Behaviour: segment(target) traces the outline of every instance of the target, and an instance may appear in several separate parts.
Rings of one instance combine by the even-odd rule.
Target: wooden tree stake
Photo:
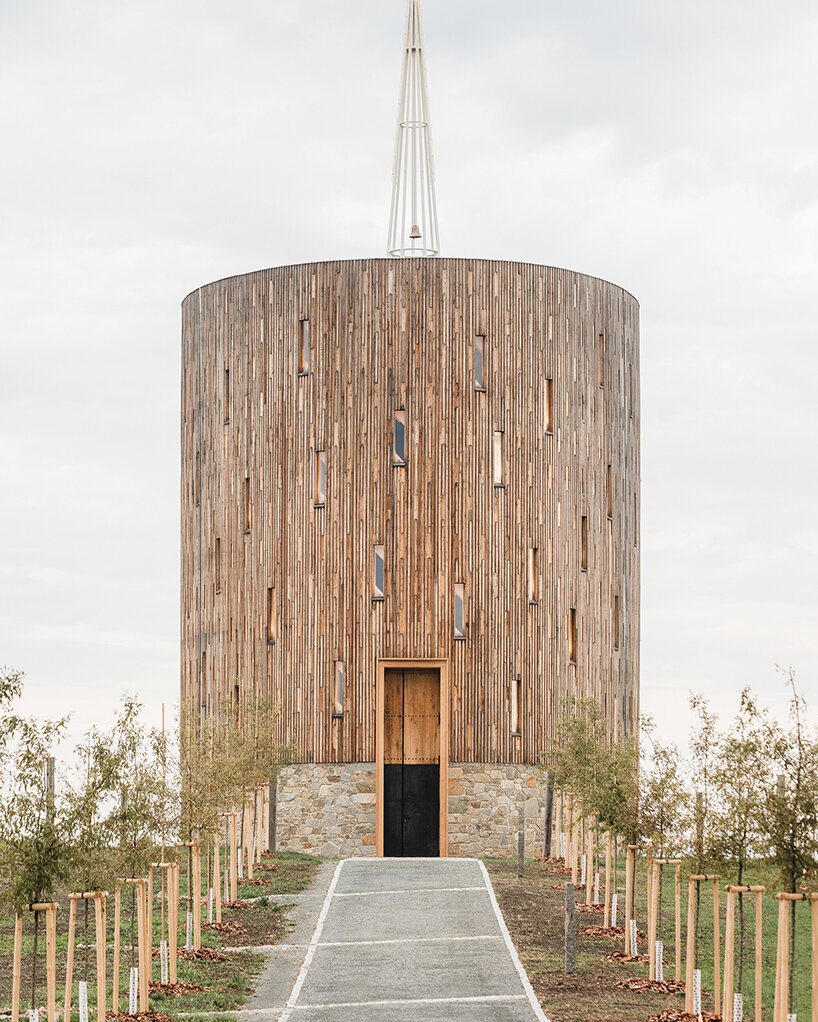
[[[709,876],[713,883],[713,933],[714,955],[714,1013],[718,1013],[720,1002],[720,924],[719,901],[719,875]]]
[[[812,1022],[818,1022],[818,894],[813,893],[808,896],[811,903],[811,973],[812,985],[811,994]]]
[[[685,972],[685,1013],[693,1014],[693,989],[695,962],[695,910],[694,906],[695,900],[694,893],[696,881],[699,879],[695,876],[689,876],[688,913]]]
[[[632,845],[627,845],[626,850],[625,906],[624,911],[625,951],[626,955],[631,953],[630,942],[630,922],[633,917],[632,911],[635,865],[635,853],[638,846]]]
[[[237,900],[238,894],[238,823],[237,814],[235,811],[229,814],[230,822],[230,839],[231,843],[230,848],[230,897],[231,901]]]
[[[222,920],[222,893],[221,874],[220,851],[220,834],[217,832],[214,843],[213,855],[215,915],[215,921],[220,924]]]
[[[586,905],[591,905],[593,902],[593,879],[595,874],[594,865],[594,830],[593,825],[589,825],[587,829],[586,856]]]
[[[731,884],[726,887],[727,895],[724,958],[724,985],[721,1011],[723,1022],[733,1022],[734,967],[734,958],[735,898],[736,890]]]
[[[12,982],[12,1022],[19,1022],[20,993],[21,981],[21,960],[22,946],[23,918],[21,914],[17,914],[15,918],[13,959]]]
[[[112,972],[112,1010],[115,1014],[119,1014],[119,992],[120,970],[121,940],[120,932],[121,918],[121,888],[118,882],[115,892],[114,942]]]
[[[63,1018],[67,1022],[70,1018],[75,940],[76,903],[76,899],[70,898],[69,904],[68,943],[67,947],[66,968],[66,980]]]
[[[107,892],[83,892],[68,894],[70,907],[69,915],[68,950],[67,956],[64,1019],[70,1019],[73,984],[73,975],[75,940],[76,908],[77,901],[94,901],[96,965],[97,981],[97,1016],[103,1022],[105,1018],[107,978],[106,969],[106,943],[107,939],[106,920],[106,912]],[[56,919],[54,925],[54,938],[56,938]]]
[[[755,896],[755,1010],[755,1022],[762,1022],[762,991],[763,969],[763,941],[762,912],[763,894],[765,889],[763,885],[750,887]]]
[[[611,905],[611,885],[610,881],[611,877],[612,853],[612,839],[611,834],[608,830],[606,833],[605,886],[604,915],[604,927],[607,928],[611,925],[610,913]]]

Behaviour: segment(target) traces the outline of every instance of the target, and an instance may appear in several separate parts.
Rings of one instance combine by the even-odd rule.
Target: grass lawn
[[[585,927],[602,924],[602,913],[578,913],[577,973],[569,976],[564,973],[564,894],[554,886],[571,877],[557,865],[528,859],[524,879],[516,879],[516,860],[485,860],[507,925],[543,1009],[553,1022],[644,1022],[652,1015],[667,1009],[683,1009],[684,995],[618,990],[615,983],[626,978],[647,978],[649,966],[637,963],[609,963],[603,959],[610,950],[624,950],[624,940],[581,935]],[[774,871],[761,865],[751,870],[744,883],[766,883],[769,894],[765,894],[762,914],[764,938],[764,1018],[772,1015],[778,904],[773,896],[780,888]],[[810,909],[805,902],[797,904],[795,988],[793,1010],[803,1019],[810,1018]],[[699,959],[704,990],[712,993],[703,997],[703,1009],[713,1011],[712,884],[701,884]],[[665,944],[665,980],[674,978],[675,953],[674,888],[672,867],[665,867],[662,901],[662,931],[659,935]],[[754,961],[753,901],[745,899],[746,937],[746,962],[743,987],[746,1018],[753,1017]],[[637,870],[636,912],[639,929],[647,930],[645,869]],[[682,863],[682,956],[686,937],[687,903],[687,875],[695,871],[690,863]],[[723,876],[720,897],[722,956],[726,895],[722,887],[735,878]],[[621,861],[618,870],[619,903],[624,903],[624,869]],[[648,952],[646,939],[639,940],[639,952]],[[577,894],[577,902],[584,901],[584,894]],[[621,907],[617,924],[623,923]]]
[[[262,857],[262,868],[255,871],[262,882],[239,886],[239,901],[252,897],[256,901],[236,908],[224,908],[222,918],[232,932],[221,933],[202,924],[202,947],[225,954],[218,960],[178,960],[178,982],[206,989],[176,994],[157,989],[150,992],[150,1010],[163,1013],[232,1011],[247,1002],[264,962],[264,954],[251,950],[224,950],[228,948],[251,948],[280,942],[290,930],[285,907],[271,902],[266,895],[298,893],[308,887],[316,873],[321,859],[296,853],[279,853]],[[33,1004],[45,1007],[45,938],[41,922],[36,977],[33,968],[33,917],[26,915],[23,948],[22,1012]],[[84,904],[78,906],[74,979],[88,981],[89,1006],[96,1003],[96,984],[93,909],[89,911],[86,943]],[[14,919],[10,916],[0,917],[0,1012],[10,1010]],[[131,901],[129,893],[123,892],[121,929],[120,1012],[128,1008],[128,971],[131,965]],[[64,999],[68,912],[67,901],[63,895],[57,919],[57,1003],[60,1008]],[[113,897],[109,898],[107,917],[108,981],[107,1005],[110,1011],[113,934]],[[153,917],[154,945],[157,949],[161,938],[162,917],[157,901]],[[180,911],[179,946],[185,945],[185,903]],[[154,958],[154,981],[159,979],[159,962]]]

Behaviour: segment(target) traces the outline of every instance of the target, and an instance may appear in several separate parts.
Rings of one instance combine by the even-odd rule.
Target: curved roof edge
[[[203,289],[219,283],[273,270],[279,270],[318,265],[349,265],[382,262],[396,262],[434,263],[447,262],[479,262],[529,266],[535,266],[555,270],[560,270],[601,282],[620,289],[636,302],[637,306],[641,308],[639,301],[627,288],[607,279],[565,267],[559,267],[543,263],[533,263],[528,261],[482,257],[457,257],[437,256],[433,258],[413,257],[388,257],[366,257],[309,261],[294,263],[287,263],[229,275],[209,281],[188,293],[182,301],[182,306],[192,296]]]

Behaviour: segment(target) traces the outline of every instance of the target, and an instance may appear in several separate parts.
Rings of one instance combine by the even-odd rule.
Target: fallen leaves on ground
[[[622,980],[616,983],[616,989],[625,989],[640,992],[645,991],[649,991],[667,994],[672,994],[684,992],[684,982],[672,980],[663,981],[646,979],[648,978],[637,977]]]
[[[271,881],[264,877],[255,877],[251,878],[245,878],[240,882],[241,886],[248,886],[246,885],[265,887],[271,886]]]
[[[243,910],[253,908],[255,907],[253,902],[239,899],[237,900],[223,902],[223,908],[228,909]]]
[[[607,927],[599,925],[592,925],[581,930],[580,933],[587,936],[613,938],[623,939],[625,935],[624,928],[620,927]]]
[[[605,956],[604,961],[620,963],[639,963],[644,964],[649,963],[649,956],[642,954],[634,956],[621,951],[614,951]]]
[[[564,890],[566,885],[567,881],[551,885],[551,889],[558,890]],[[585,891],[587,885],[583,884],[575,884],[574,887],[575,892]]]
[[[160,992],[164,994],[174,996],[198,993],[209,992],[209,988],[196,984],[181,982],[163,984],[157,981],[149,981],[149,992]]]
[[[212,948],[203,947],[199,949],[181,949],[177,952],[177,956],[180,960],[193,961],[224,961],[227,957],[225,953]]]
[[[576,905],[576,911],[582,913],[602,913],[604,910],[604,904],[600,903],[580,903]]]
[[[247,933],[247,928],[237,923],[226,921],[222,922],[202,923],[202,929],[217,932],[224,935],[238,935]]]
[[[269,872],[281,872],[281,867],[273,863],[262,863],[254,868],[258,871]]]

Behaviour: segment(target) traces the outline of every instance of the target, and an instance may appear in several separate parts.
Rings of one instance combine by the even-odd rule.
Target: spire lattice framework
[[[419,0],[409,0],[399,102],[398,120],[393,171],[393,186],[389,225],[388,255],[393,256],[433,256],[439,254],[439,237],[427,85],[423,48],[422,26]]]

